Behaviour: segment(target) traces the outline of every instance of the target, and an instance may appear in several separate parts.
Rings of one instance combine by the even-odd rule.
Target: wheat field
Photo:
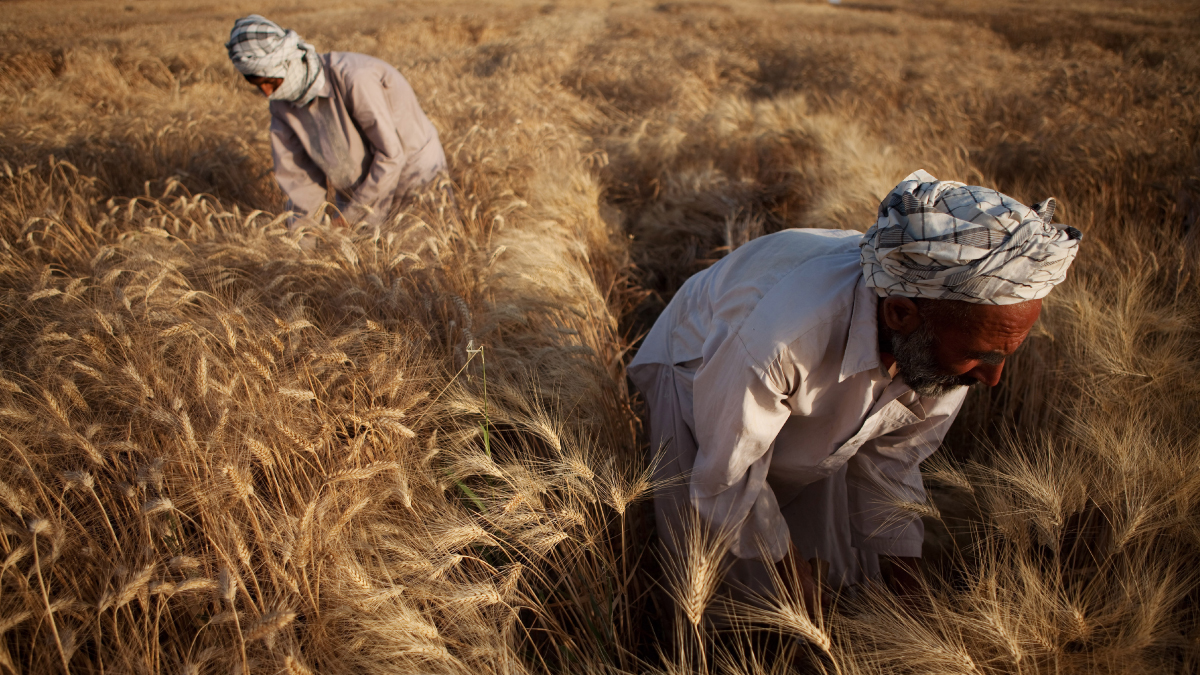
[[[1197,4],[1172,0],[769,2],[263,0],[261,4],[2,0],[0,21],[0,665],[7,673],[207,673],[1110,673],[1195,672],[1200,666],[1200,278],[1199,13]],[[906,506],[926,518],[925,594],[901,600],[875,588],[814,619],[794,601],[736,607],[713,595],[721,555],[698,536],[682,561],[656,554],[641,403],[623,374],[638,340],[685,278],[751,238],[787,227],[867,228],[881,195],[916,167],[942,178],[993,186],[1026,202],[1057,196],[1058,218],[1086,233],[1080,257],[996,390],[974,392],[945,446],[924,468],[931,501]],[[395,64],[413,85],[447,150],[450,173],[374,230],[290,229],[271,172],[265,104],[229,65],[222,45],[235,18],[253,11],[297,30],[320,50],[364,51]]]

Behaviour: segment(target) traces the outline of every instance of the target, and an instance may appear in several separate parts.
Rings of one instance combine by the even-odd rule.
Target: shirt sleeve
[[[852,544],[855,548],[883,555],[902,557],[921,557],[924,534],[924,526],[917,512],[902,505],[924,503],[927,499],[918,465],[936,451],[957,415],[966,396],[966,387],[947,395],[937,407],[944,411],[940,414],[931,414],[924,420],[871,440],[864,444],[848,462],[846,482]]]
[[[326,198],[326,190],[323,184],[325,178],[323,173],[311,159],[294,131],[279,117],[272,115],[270,130],[270,135],[275,177],[280,187],[289,199],[288,209],[307,215],[315,211]]]
[[[739,558],[781,560],[789,549],[790,535],[774,494],[766,479],[772,456],[775,438],[791,414],[777,372],[756,366],[737,334],[729,338],[697,372],[693,391],[697,454],[689,484],[689,492],[692,503],[706,523],[715,530],[730,537],[731,552]]]
[[[357,77],[347,83],[347,99],[351,113],[370,145],[373,153],[372,164],[366,176],[355,190],[351,204],[347,210],[347,220],[353,222],[361,219],[367,211],[395,192],[398,187],[409,152],[418,148],[406,148],[402,140],[387,97],[384,78],[386,74],[377,75],[375,70],[368,75]]]

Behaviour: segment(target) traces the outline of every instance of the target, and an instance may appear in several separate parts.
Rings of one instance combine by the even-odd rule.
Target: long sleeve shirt
[[[693,430],[697,449],[693,458],[682,458],[692,504],[707,522],[732,534],[732,552],[739,557],[781,559],[788,550],[789,524],[780,513],[805,486],[832,475],[846,465],[848,516],[854,546],[877,554],[920,556],[923,529],[920,520],[895,505],[925,498],[918,465],[937,448],[965,399],[965,386],[941,397],[921,397],[880,365],[876,292],[865,285],[860,265],[857,231],[787,230],[751,241],[685,283],[651,330],[629,368],[636,383],[641,365],[671,364],[693,400],[683,407],[686,424]]]
[[[350,223],[362,219],[377,220],[385,216],[395,193],[426,182],[445,166],[445,158],[436,129],[423,112],[409,83],[395,68],[380,59],[357,53],[333,52],[319,56],[325,71],[325,87],[309,105],[301,106],[285,101],[271,101],[271,141],[276,179],[296,210],[309,214],[327,199],[327,185],[343,197],[344,215]]]

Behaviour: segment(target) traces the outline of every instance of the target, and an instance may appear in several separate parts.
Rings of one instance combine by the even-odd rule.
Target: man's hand
[[[817,613],[830,598],[820,592],[820,586],[814,578],[812,568],[808,561],[801,558],[795,546],[791,544],[788,554],[780,561],[776,563],[776,568],[787,590],[800,593],[810,616],[816,617]]]
[[[335,215],[331,217],[331,225],[335,227],[342,228],[348,228],[349,226],[345,219],[340,215]]]
[[[884,578],[889,588],[903,604],[913,609],[923,608],[926,592],[922,580],[919,565],[920,558],[915,557],[881,556],[881,570],[884,574]]]

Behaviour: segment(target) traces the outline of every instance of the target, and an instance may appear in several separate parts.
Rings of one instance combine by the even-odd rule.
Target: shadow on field
[[[146,186],[174,178],[191,192],[210,194],[245,207],[281,208],[284,202],[270,175],[269,148],[257,142],[263,136],[246,132],[267,122],[266,105],[248,91],[235,88],[232,97],[223,90],[231,81],[231,71],[211,66],[204,49],[181,47],[174,50],[151,50],[138,44],[119,47],[89,45],[0,52],[0,100],[16,105],[17,113],[0,122],[0,156],[14,170],[45,163],[48,158],[75,166],[81,174],[98,180],[101,191],[113,197],[134,197],[156,192]],[[219,108],[208,105],[215,92],[225,98]]]
[[[104,194],[119,198],[129,198],[157,193],[167,181],[174,179],[194,194],[210,194],[226,202],[249,208],[273,205],[275,211],[283,208],[283,199],[274,181],[270,166],[264,168],[260,159],[251,155],[242,139],[235,137],[196,136],[183,143],[162,143],[169,130],[165,133],[151,133],[120,138],[77,138],[62,144],[28,145],[8,149],[15,169],[47,157],[70,163],[83,174],[97,179]]]

